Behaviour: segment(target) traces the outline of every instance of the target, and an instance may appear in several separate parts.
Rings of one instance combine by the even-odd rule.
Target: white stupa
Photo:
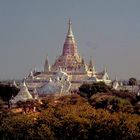
[[[18,87],[15,81],[13,81],[13,86],[17,88],[18,88]]]
[[[32,99],[33,99],[33,98],[29,91],[28,90],[27,85],[26,87],[25,81],[21,84],[19,93],[14,97],[12,97],[14,98],[10,100],[12,104],[15,104],[19,101],[27,102],[25,101]]]
[[[112,84],[113,89],[117,90],[119,86],[119,84],[117,78],[118,77],[116,77]]]
[[[65,93],[69,91],[71,84],[69,80],[69,78],[68,74],[60,69],[52,78],[52,79],[50,78],[49,82],[44,84],[40,89],[39,87],[39,94],[48,94],[63,93],[61,92]]]

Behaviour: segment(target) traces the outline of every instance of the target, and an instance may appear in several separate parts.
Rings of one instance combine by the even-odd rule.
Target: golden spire
[[[72,30],[72,24],[70,19],[69,18],[68,27],[68,31],[67,35],[68,39],[69,37],[73,39],[74,41],[74,36]]]

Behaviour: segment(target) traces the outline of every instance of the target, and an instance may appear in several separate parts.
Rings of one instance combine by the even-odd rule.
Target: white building
[[[18,94],[14,97],[12,97],[14,98],[9,101],[13,104],[15,104],[20,101],[25,102],[28,100],[34,99],[33,98],[29,91],[28,90],[27,85],[26,87],[25,80],[22,84],[21,82],[20,89],[20,90]]]

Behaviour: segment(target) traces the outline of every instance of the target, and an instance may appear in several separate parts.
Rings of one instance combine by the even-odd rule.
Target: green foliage
[[[103,82],[97,82],[99,83],[88,84],[84,84],[79,87],[79,89],[80,93],[78,93],[82,96],[89,98],[93,95],[97,93],[105,93],[110,92],[111,88],[108,86]]]
[[[112,95],[111,94],[99,93],[100,94],[93,95],[90,99],[89,101],[91,105],[97,109],[99,108],[103,108],[108,110],[112,112],[116,112],[120,111],[123,112],[132,113],[134,112],[134,108],[132,104],[131,104],[129,100],[120,98]]]
[[[6,139],[16,139],[14,140],[23,139],[27,140],[30,139],[45,139],[47,136],[47,139],[53,139],[51,133],[52,135],[51,131],[47,125],[43,124],[38,124],[36,120],[37,118],[35,116],[29,115],[30,116],[26,115],[22,115],[18,114],[19,115],[14,115],[9,118],[11,119],[7,118],[3,119],[3,122],[1,128],[2,126],[1,131],[3,132],[2,134],[5,140]]]
[[[1,99],[0,100],[0,110],[3,109],[3,105],[6,103]]]
[[[19,92],[19,89],[13,86],[9,85],[0,84],[0,98],[5,101],[9,101],[13,95],[14,96],[18,94],[17,93]]]
[[[118,97],[112,96],[114,97],[110,97],[108,100],[108,105],[111,105],[112,106],[111,110],[115,112],[116,111],[126,112],[129,113],[133,113],[134,111],[132,104],[127,100],[126,99],[122,99]]]
[[[126,99],[132,103],[130,104],[133,104],[134,105],[137,101],[135,93],[123,91],[112,91],[112,93],[111,91],[112,95],[123,99]]]
[[[134,109],[135,113],[140,115],[140,102],[138,102],[134,107]]]
[[[133,86],[136,85],[137,85],[137,79],[132,77],[132,78],[129,79],[129,85]]]
[[[131,105],[130,102],[123,99],[112,97],[114,96],[106,96],[105,94],[101,97],[101,93],[100,93],[93,96],[91,101],[103,101],[104,98],[107,102],[107,105],[117,106],[117,112],[110,112],[105,109],[96,109],[91,106],[88,102],[89,101],[77,95],[67,96],[62,97],[56,100],[57,99],[51,100],[53,99],[47,101],[48,106],[43,108],[41,112],[23,114],[19,114],[15,113],[14,114],[10,114],[1,118],[0,135],[1,139],[12,139],[16,140],[21,139],[30,140],[34,139],[43,140],[47,139],[48,140],[81,140],[79,139],[86,140],[90,139],[99,140],[127,140],[140,139],[140,119],[139,115],[132,114],[128,112],[120,111],[124,106]],[[97,97],[99,94],[101,98]]]

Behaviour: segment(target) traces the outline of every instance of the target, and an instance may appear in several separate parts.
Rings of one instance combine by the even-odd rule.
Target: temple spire
[[[72,31],[71,20],[69,19],[68,25],[68,29],[66,37],[63,48],[63,54],[62,52],[63,57],[64,55],[68,55],[77,56],[78,55],[77,52],[77,48],[73,33]]]
[[[44,66],[44,71],[45,73],[50,71],[50,67],[47,55],[46,54],[46,58]]]
[[[108,68],[104,67],[103,73],[107,73],[107,69]]]
[[[92,59],[90,58],[88,67],[89,71],[93,72],[94,71],[94,67],[92,61]]]
[[[72,30],[72,24],[70,18],[68,24],[68,29],[67,38],[72,38],[74,41],[74,36]]]
[[[59,66],[60,67],[64,70],[69,71],[75,71],[76,69],[80,69],[80,66],[84,64],[82,64],[82,59],[79,55],[78,53],[76,41],[75,42],[74,36],[72,31],[71,20],[69,19],[66,35],[64,43],[62,52],[61,56],[58,57],[55,62],[54,65],[52,65],[51,69],[54,70],[58,70]]]

